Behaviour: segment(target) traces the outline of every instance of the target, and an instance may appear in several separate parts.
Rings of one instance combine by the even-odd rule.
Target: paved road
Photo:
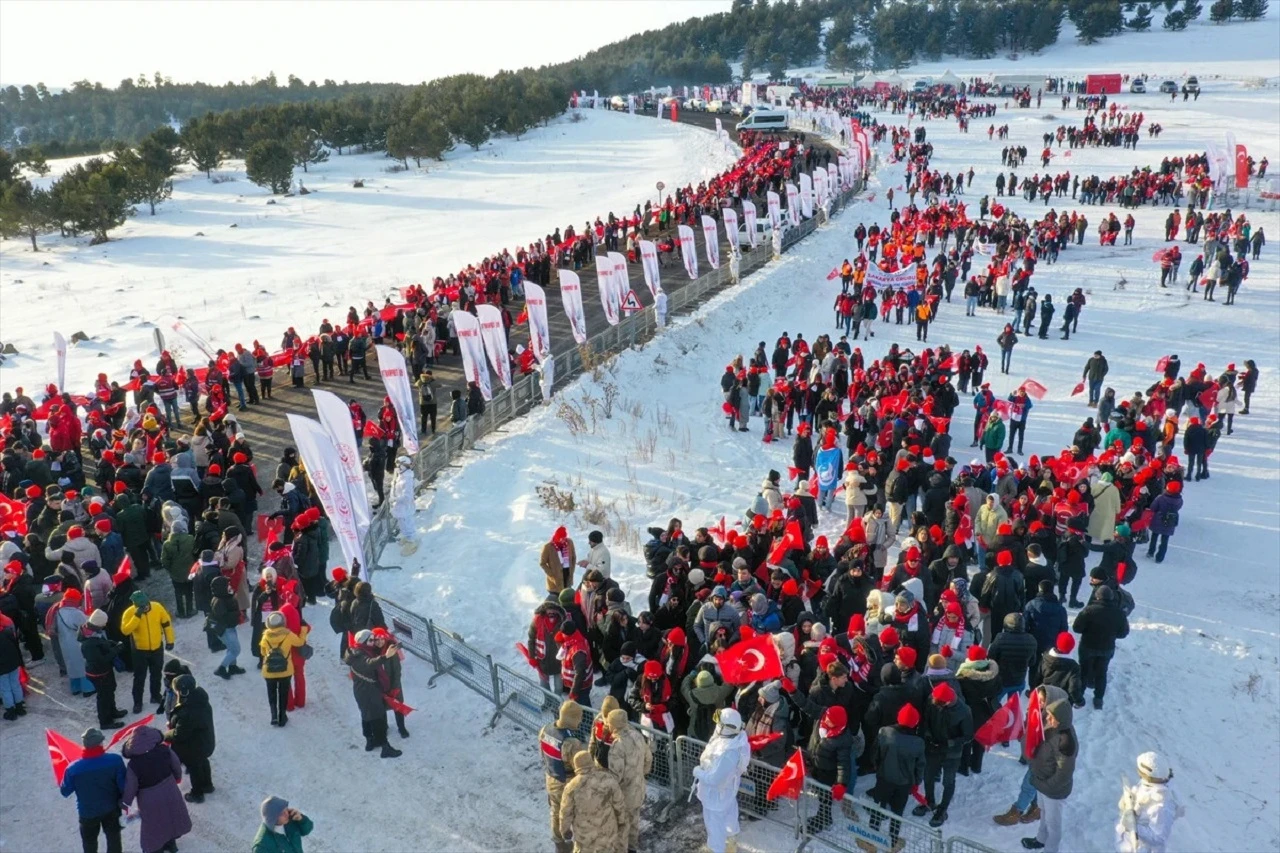
[[[315,416],[309,389],[320,387],[361,403],[370,417],[375,417],[385,395],[372,349],[369,360],[370,381],[359,379],[352,383],[344,376],[316,385],[314,376],[308,373],[305,390],[292,388],[286,371],[277,371],[274,387],[275,399],[253,406],[237,415],[260,461],[259,478],[267,495],[262,511],[274,511],[275,498],[269,493],[275,463],[293,440],[284,414],[292,412]],[[437,380],[438,430],[447,428],[450,391],[455,388],[466,390],[460,358],[446,353],[432,369]],[[576,347],[567,318],[562,308],[557,276],[553,271],[552,282],[545,287],[548,303],[548,318],[553,353],[558,356]],[[583,285],[583,299],[589,335],[597,333],[607,326],[598,293],[594,265],[577,271]],[[670,293],[682,288],[690,281],[677,258],[662,268],[663,289]],[[645,283],[641,264],[628,264],[629,283],[646,307],[653,304]],[[681,111],[680,122],[714,130],[716,117],[710,114]],[[528,326],[522,323],[511,328],[510,347],[528,343]],[[704,238],[700,229],[695,229],[700,272],[707,269]],[[723,116],[722,120],[736,140],[735,117]],[[728,250],[722,233],[720,257],[727,266]],[[510,307],[513,315],[519,315],[522,306],[515,304]],[[554,228],[559,223],[549,222],[541,233]],[[764,211],[764,199],[757,199],[758,207]]]

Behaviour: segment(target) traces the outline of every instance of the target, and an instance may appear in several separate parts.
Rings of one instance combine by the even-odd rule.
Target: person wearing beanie
[[[715,672],[709,668],[702,668],[706,665],[702,664],[686,676],[681,685],[681,693],[689,718],[688,735],[705,742],[709,741],[715,730],[715,715],[727,705],[735,690],[734,685],[718,682]]]
[[[97,608],[89,616],[80,641],[80,650],[83,657],[86,676],[95,689],[96,707],[99,729],[118,729],[123,725],[119,720],[127,713],[116,707],[115,694],[116,687],[115,662],[125,648],[124,644],[113,640],[108,634],[109,615],[106,611]]]
[[[965,661],[961,663],[956,673],[956,682],[965,704],[969,707],[975,732],[988,722],[998,709],[996,700],[1002,689],[998,664],[987,659],[987,651],[982,645],[973,645],[968,650]],[[964,776],[981,773],[985,748],[975,740],[970,740],[962,748],[958,773]]]
[[[290,693],[291,680],[294,674],[293,651],[305,645],[305,640],[287,627],[284,615],[277,611],[269,614],[259,644],[261,671],[266,683],[271,717],[271,726],[284,727],[287,723],[287,704]],[[379,688],[377,704],[381,711],[384,740],[386,728],[386,707],[382,700],[382,692]],[[356,687],[360,687],[358,678],[354,683]]]
[[[625,796],[615,775],[601,766],[588,750],[581,750],[572,759],[573,777],[565,787],[561,799],[559,818],[561,831],[573,839],[573,850],[609,851],[625,849],[628,836],[629,813]]]
[[[283,600],[277,585],[277,574],[274,568],[268,566],[263,568],[259,581],[252,589],[249,611],[249,619],[251,627],[250,650],[254,657],[260,659],[260,644],[262,633],[266,626],[266,621],[269,615],[280,610]],[[362,625],[358,627],[369,627]]]
[[[563,701],[556,720],[543,726],[538,736],[550,812],[551,834],[556,853],[572,853],[574,843],[566,838],[560,824],[560,810],[565,787],[573,777],[573,757],[584,748],[580,731],[583,715],[582,706],[572,701]]]
[[[629,721],[627,711],[617,708],[606,715],[604,723],[614,739],[609,748],[608,770],[617,780],[622,791],[626,813],[626,849],[630,851],[639,850],[640,812],[645,800],[647,774],[652,770],[653,758],[649,743]]]
[[[150,674],[150,703],[157,704],[163,703],[161,679],[164,651],[173,651],[175,637],[169,613],[160,603],[150,601],[145,593],[139,590],[130,595],[131,605],[124,610],[120,624],[120,633],[129,639],[132,652],[134,714],[142,711],[142,697],[148,674]]]
[[[91,680],[87,677],[86,668],[80,641],[80,637],[88,617],[83,608],[84,598],[80,590],[68,587],[64,584],[62,597],[50,610],[46,616],[46,625],[51,624],[53,629],[50,635],[56,658],[60,660],[70,681],[70,689],[73,696],[92,696],[94,692]]]
[[[857,779],[850,759],[855,743],[848,726],[848,713],[844,705],[836,704],[825,708],[820,715],[811,738],[809,751],[811,764],[807,767],[815,780],[831,788],[830,793],[819,788],[818,813],[808,821],[807,828],[810,834],[820,833],[832,825],[832,801],[841,802],[847,790]]]
[[[993,640],[1004,629],[1006,616],[1013,614],[1022,615],[1026,602],[1026,592],[1024,575],[1014,565],[1014,554],[1008,550],[1002,550],[997,553],[995,571],[987,575],[979,595],[979,601],[982,608],[990,614],[991,632]]]
[[[290,808],[287,800],[276,796],[272,796],[265,799],[259,809],[263,820],[254,839],[251,849],[252,853],[303,853],[303,845],[302,838],[310,834],[314,828],[314,822],[300,811]]]
[[[876,775],[876,784],[871,793],[872,799],[883,808],[897,815],[902,815],[912,790],[924,781],[926,766],[925,741],[915,733],[921,722],[921,715],[913,704],[903,704],[896,714],[896,725],[885,725],[878,730],[872,752]],[[891,819],[889,829],[892,848],[898,849],[901,825],[899,821]],[[870,815],[870,828],[878,834],[883,820],[878,812]],[[874,848],[858,843],[866,851]]]
[[[1180,512],[1183,506],[1182,485],[1180,481],[1174,480],[1167,483],[1163,492],[1154,499],[1149,508],[1153,512],[1149,529],[1150,537],[1147,552],[1148,558],[1153,558],[1156,563],[1162,563],[1166,555],[1169,540],[1177,529]]]
[[[202,803],[206,794],[214,792],[209,759],[214,752],[216,741],[213,714],[206,691],[197,685],[195,678],[187,672],[173,678],[171,684],[176,701],[169,715],[169,726],[164,737],[187,770],[190,781],[190,790],[184,797],[188,803]]]
[[[187,523],[179,519],[170,526],[169,533],[161,546],[160,567],[169,577],[174,589],[176,617],[181,620],[194,617],[196,613],[194,598],[193,583],[189,576],[197,555],[196,546],[196,537],[188,531]]]
[[[63,798],[75,795],[83,850],[96,850],[100,831],[106,838],[108,851],[122,851],[120,804],[124,796],[127,775],[124,760],[119,754],[106,752],[104,732],[91,727],[80,737],[84,749],[82,757],[70,763],[64,772],[59,788]]]
[[[565,589],[572,590],[574,586],[574,573],[577,565],[576,548],[565,527],[561,526],[555,530],[550,540],[543,545],[540,556],[540,566],[546,577],[546,586],[549,601]]]
[[[948,808],[954,795],[955,781],[965,744],[972,738],[974,731],[971,710],[960,699],[948,679],[935,684],[925,704],[920,733],[925,744],[925,785],[926,803],[915,807],[913,815],[920,818],[932,810],[930,825],[936,828],[946,822]],[[943,780],[942,800],[934,799],[939,775]]]
[[[1029,764],[1018,799],[1005,818],[1019,810],[1024,814],[1018,822],[1027,823],[1031,813],[1038,813],[1039,825],[1035,836],[1021,839],[1023,848],[1058,853],[1062,839],[1065,802],[1072,792],[1074,772],[1079,751],[1079,742],[1073,726],[1073,710],[1064,692],[1054,687],[1042,686],[1040,700],[1043,716],[1043,740],[1030,757]]]
[[[1079,708],[1084,706],[1084,687],[1080,664],[1072,657],[1076,646],[1074,635],[1065,630],[1057,636],[1054,646],[1042,655],[1039,664],[1041,684],[1057,687],[1065,691],[1073,707]]]
[[[1010,613],[1005,616],[1002,630],[988,648],[989,659],[999,666],[1002,689],[996,703],[1001,704],[1012,694],[1027,689],[1029,668],[1036,662],[1037,652],[1036,639],[1026,632],[1024,615],[1020,613]]]

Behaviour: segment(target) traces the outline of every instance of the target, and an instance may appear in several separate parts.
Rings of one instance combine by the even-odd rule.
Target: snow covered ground
[[[1166,208],[1139,208],[1134,246],[1101,249],[1092,234],[1054,265],[1037,267],[1036,286],[1063,299],[1075,286],[1086,286],[1090,302],[1071,341],[1028,339],[1015,350],[1012,376],[988,375],[1001,397],[1032,376],[1051,389],[1032,414],[1026,453],[1056,454],[1091,410],[1069,395],[1089,354],[1100,348],[1112,363],[1108,383],[1124,396],[1155,381],[1152,365],[1170,351],[1215,370],[1254,357],[1264,374],[1251,410],[1214,454],[1212,480],[1189,487],[1182,523],[1163,566],[1141,560],[1133,634],[1118,651],[1106,711],[1084,710],[1077,717],[1083,751],[1069,810],[1070,850],[1109,847],[1120,781],[1140,751],[1163,750],[1176,769],[1188,816],[1174,833],[1174,850],[1266,850],[1280,845],[1280,713],[1277,555],[1280,544],[1280,387],[1280,265],[1271,246],[1253,266],[1235,308],[1188,298],[1182,289],[1160,290],[1152,252],[1161,246]],[[882,190],[902,181],[895,166],[882,166],[877,203],[857,205],[780,262],[719,297],[651,343],[612,362],[599,382],[584,377],[546,409],[514,424],[436,486],[420,503],[421,559],[376,579],[381,593],[454,628],[500,660],[513,660],[532,608],[545,596],[537,553],[556,525],[566,522],[582,548],[590,529],[603,529],[613,554],[613,574],[639,609],[649,589],[640,548],[645,528],[679,516],[689,528],[739,516],[766,470],[788,465],[790,443],[761,444],[758,419],[750,436],[725,430],[717,381],[725,363],[786,331],[812,337],[831,329],[830,306],[838,287],[825,274],[852,251],[850,234],[857,222],[888,221]],[[1166,130],[1157,142],[1144,137],[1137,151],[1080,149],[1053,167],[1106,176],[1194,150],[1229,126],[1252,151],[1275,157],[1280,110],[1269,93],[1226,87],[1207,90],[1198,103],[1142,105]],[[946,831],[1012,850],[1022,833],[998,828],[990,820],[1014,799],[1021,773],[1015,754],[1001,749],[986,774],[961,781]],[[937,169],[976,169],[970,204],[992,189],[1002,144],[981,133],[959,134],[953,121],[927,124]],[[1004,321],[988,313],[968,319],[956,303],[943,308],[929,343],[991,349]],[[998,112],[995,123],[1011,123],[1011,141],[1034,149],[1045,130],[1080,121],[1081,113],[1048,109]],[[573,492],[579,511],[567,518],[547,507],[537,490],[550,485]],[[892,341],[915,346],[911,326],[882,328],[866,353],[880,355]],[[785,842],[754,823],[743,840],[769,850]],[[576,407],[593,426],[574,436],[560,407]],[[1248,212],[1254,227],[1280,233],[1280,215]],[[610,418],[600,409],[607,384],[616,385],[619,399]],[[961,411],[953,432],[963,436],[968,418]],[[1094,223],[1109,207],[1085,211]],[[964,462],[967,449],[961,439],[954,454]],[[1029,215],[1035,208],[1019,201],[1013,208]]]
[[[94,339],[69,350],[66,382],[73,391],[86,391],[99,371],[114,378],[126,376],[134,359],[153,352],[152,323],[161,315],[176,314],[217,347],[258,339],[273,350],[287,325],[313,330],[323,318],[341,319],[350,305],[377,304],[403,286],[450,274],[506,247],[512,251],[554,231],[614,212],[621,216],[655,195],[658,180],[673,188],[713,176],[732,163],[737,152],[698,128],[603,110],[584,110],[578,123],[565,116],[516,140],[499,138],[474,151],[464,147],[418,170],[387,172],[396,163],[380,154],[331,155],[329,161],[297,174],[311,195],[279,198],[246,180],[242,161],[227,162],[211,182],[186,166],[175,181],[174,196],[152,217],[143,209],[102,246],[88,247],[88,239],[41,238],[38,254],[21,238],[0,243],[0,339],[20,350],[0,368],[0,386],[40,387],[56,378],[51,332],[85,332]],[[49,181],[81,158],[54,162]]]

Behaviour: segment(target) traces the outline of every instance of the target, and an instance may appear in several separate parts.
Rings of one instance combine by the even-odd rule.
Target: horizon
[[[115,89],[123,79],[152,78],[156,72],[178,84],[247,83],[274,73],[281,84],[292,74],[307,83],[326,80],[413,85],[456,74],[473,73],[491,76],[499,71],[566,62],[634,34],[730,9],[730,0],[684,0],[678,4],[648,0],[481,0],[445,0],[408,4],[379,0],[337,0],[304,6],[280,1],[248,6],[205,0],[164,5],[131,0],[68,0],[55,6],[30,0],[0,1],[0,86],[44,85],[51,90],[65,90],[81,79]],[[51,8],[58,11],[56,34],[49,38],[30,37],[49,25]],[[251,9],[255,18],[249,23],[228,19],[225,10]],[[218,35],[193,40],[187,35],[213,26]],[[179,36],[160,43],[153,37],[161,27]],[[474,33],[483,38],[483,50],[458,35]],[[372,29],[367,40],[352,34],[363,23]],[[165,10],[163,20],[154,21],[156,8]],[[301,7],[310,11],[305,18],[294,13]],[[597,25],[602,16],[610,25]]]

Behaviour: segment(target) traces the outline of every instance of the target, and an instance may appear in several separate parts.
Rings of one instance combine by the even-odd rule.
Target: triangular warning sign
[[[622,302],[621,309],[625,311],[631,311],[644,310],[634,290],[628,290],[628,291]]]

